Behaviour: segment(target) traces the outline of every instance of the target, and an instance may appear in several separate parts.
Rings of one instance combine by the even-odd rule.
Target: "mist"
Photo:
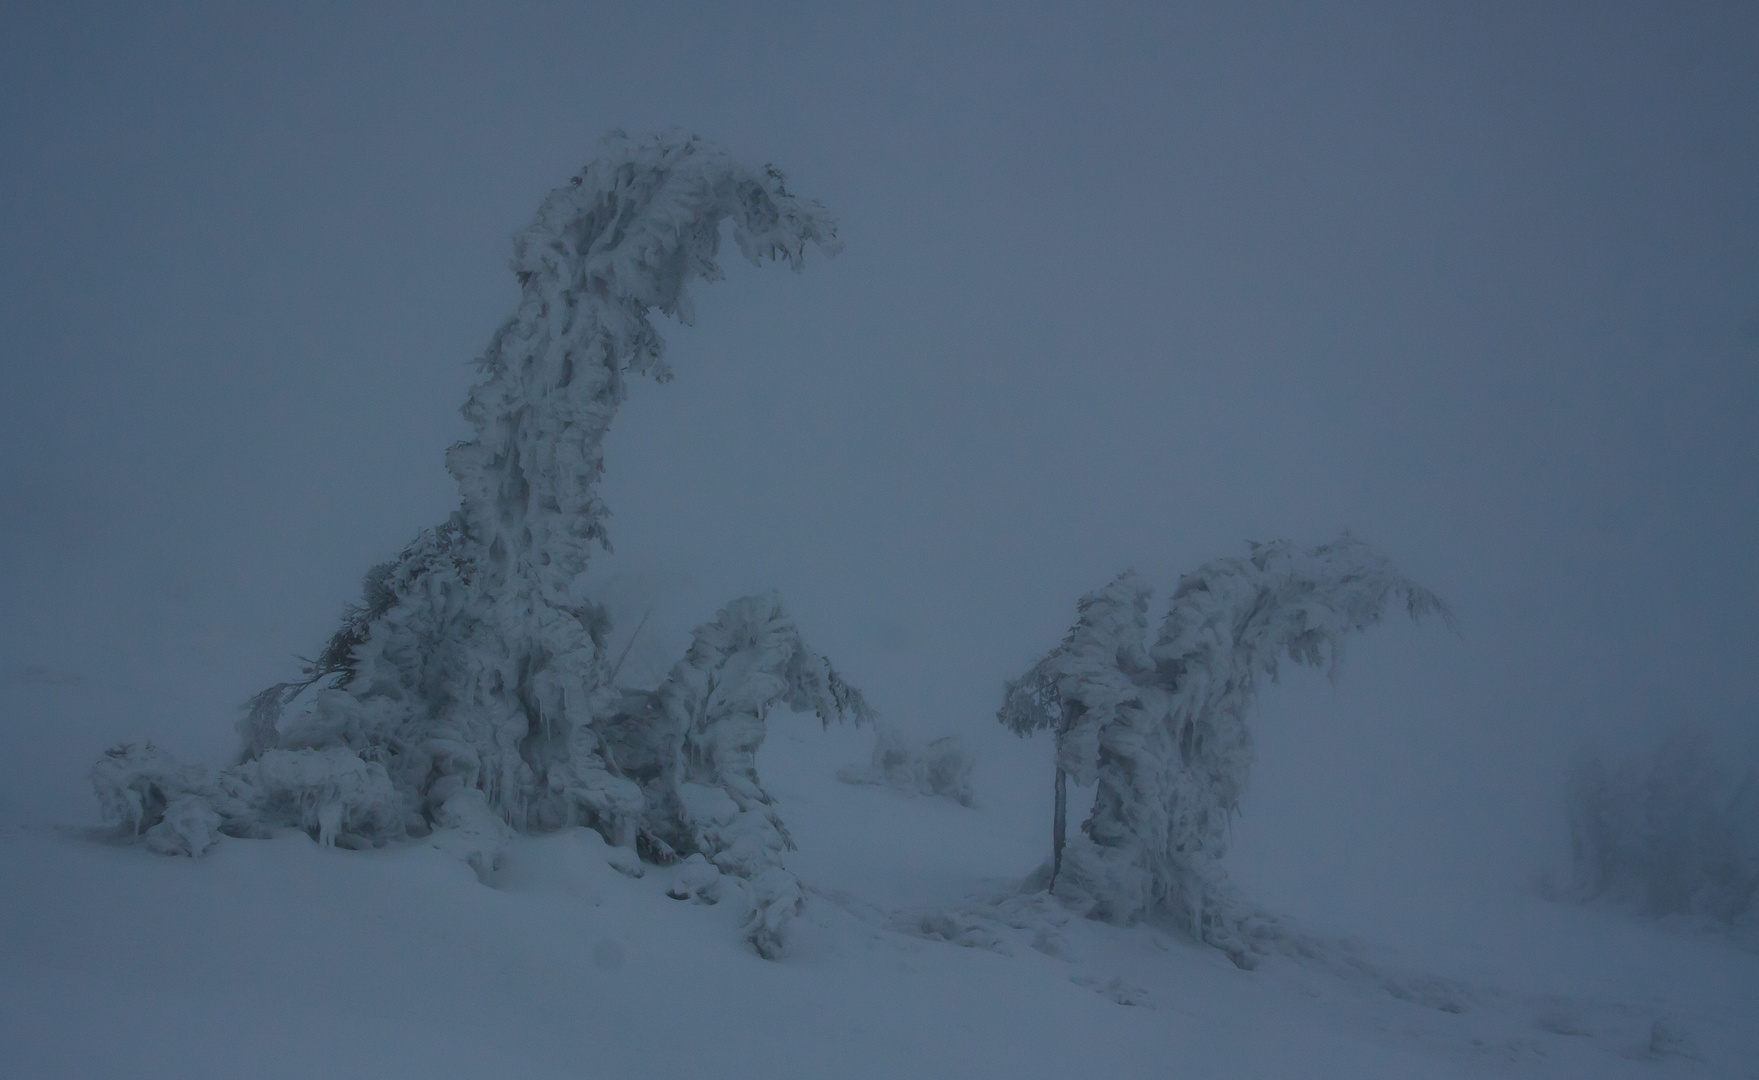
[[[698,297],[696,325],[667,328],[675,382],[637,385],[612,434],[604,483],[613,546],[581,585],[612,605],[619,647],[649,611],[634,663],[662,664],[728,596],[776,586],[806,633],[900,729],[968,737],[992,801],[1050,769],[1050,747],[1016,741],[993,722],[1002,687],[1061,637],[1080,594],[1132,566],[1169,592],[1181,573],[1252,540],[1366,538],[1455,608],[1458,632],[1390,623],[1357,642],[1337,682],[1298,672],[1268,694],[1256,726],[1260,758],[1229,865],[1267,903],[1324,921],[1394,896],[1427,913],[1488,888],[1524,889],[1563,856],[1563,777],[1584,741],[1636,745],[1682,723],[1751,755],[1759,655],[1748,621],[1759,596],[1759,423],[1759,81],[1752,60],[1759,18],[1743,6],[1411,9],[894,7],[868,12],[431,4],[411,7],[33,6],[11,12],[0,32],[0,336],[7,393],[0,397],[0,700],[11,745],[0,772],[6,814],[67,823],[96,817],[84,770],[107,744],[148,738],[196,760],[231,754],[239,704],[319,649],[366,570],[458,505],[442,451],[468,432],[458,412],[480,351],[516,301],[507,238],[610,130],[698,132],[751,161],[772,161],[840,218],[847,249],[796,276],[739,265]]]

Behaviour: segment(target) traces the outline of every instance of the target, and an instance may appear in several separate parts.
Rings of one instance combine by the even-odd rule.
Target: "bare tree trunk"
[[[1053,826],[1053,868],[1048,891],[1053,891],[1060,868],[1066,837],[1066,816],[1067,792],[1066,773],[1060,765],[1056,770],[1054,790],[1055,794],[1054,800],[1055,806]]]

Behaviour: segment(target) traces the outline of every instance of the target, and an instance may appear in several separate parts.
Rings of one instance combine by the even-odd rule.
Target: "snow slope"
[[[1720,939],[1512,895],[1433,936],[1408,926],[1350,926],[1354,940],[1316,938],[1311,958],[1273,957],[1253,973],[1155,928],[1122,929],[1079,920],[1030,899],[992,900],[1045,857],[1048,749],[1036,743],[984,744],[975,807],[836,782],[837,766],[865,759],[870,734],[785,714],[774,717],[760,767],[800,847],[788,860],[811,894],[788,956],[762,961],[739,939],[737,903],[702,905],[665,897],[676,870],[649,867],[639,880],[614,870],[598,835],[582,829],[517,840],[493,888],[482,885],[465,865],[416,841],[365,853],[320,848],[298,832],[268,841],[226,840],[204,860],[163,857],[13,815],[0,832],[0,1076],[19,1077],[916,1077],[1759,1077],[1759,957]]]

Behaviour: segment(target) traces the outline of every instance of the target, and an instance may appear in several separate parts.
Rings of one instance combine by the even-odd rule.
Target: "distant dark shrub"
[[[1675,734],[1646,761],[1631,758],[1609,767],[1597,752],[1584,752],[1571,777],[1569,804],[1575,898],[1612,900],[1652,916],[1693,915],[1728,924],[1759,919],[1759,762],[1748,763],[1744,769],[1718,757],[1700,737]]]

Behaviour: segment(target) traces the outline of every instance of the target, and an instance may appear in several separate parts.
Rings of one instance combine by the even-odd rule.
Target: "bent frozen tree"
[[[604,441],[633,374],[670,379],[654,313],[692,322],[690,286],[722,276],[716,261],[724,224],[746,259],[800,267],[807,244],[837,250],[836,225],[818,204],[793,197],[776,169],[751,170],[698,138],[631,138],[608,138],[602,156],[546,199],[533,222],[515,237],[513,268],[522,289],[517,311],[492,337],[463,411],[475,434],[445,455],[462,495],[459,511],[366,575],[362,600],[299,680],[270,687],[249,704],[241,761],[210,781],[148,749],[117,748],[93,772],[105,813],[161,850],[200,854],[215,829],[244,837],[298,825],[323,842],[355,847],[443,830],[437,840],[492,874],[498,838],[510,831],[589,825],[613,843],[662,858],[701,852],[723,869],[760,881],[754,892],[785,904],[790,887],[764,878],[787,841],[751,766],[765,711],[776,701],[862,721],[868,708],[821,657],[807,649],[775,598],[737,600],[698,633],[690,654],[644,709],[632,714],[605,661],[608,615],[572,593],[595,545],[607,545],[599,489]],[[706,810],[698,790],[721,792],[737,813]],[[766,953],[775,951],[774,928],[760,927],[752,936]]]
[[[656,691],[625,693],[623,704],[602,726],[605,757],[640,782],[645,818],[638,845],[654,861],[669,862],[681,855],[704,856],[702,873],[729,873],[751,882],[745,930],[754,947],[767,958],[778,954],[801,898],[798,882],[781,865],[781,856],[795,846],[757,774],[755,756],[764,739],[767,713],[778,704],[815,714],[826,724],[845,717],[862,724],[874,716],[860,693],[846,683],[829,662],[806,645],[775,592],[735,599],[694,632],[691,647]]]
[[[1078,603],[1078,619],[1060,646],[1007,688],[998,720],[1022,736],[1044,729],[1053,731],[1057,744],[1051,874],[1046,887],[1054,890],[1061,868],[1066,841],[1067,779],[1072,772],[1078,784],[1087,785],[1097,781],[1097,738],[1102,729],[1121,726],[1133,729],[1141,741],[1152,741],[1159,727],[1145,694],[1150,666],[1144,646],[1151,587],[1132,571],[1126,571],[1100,590],[1083,596]]]
[[[1147,918],[1169,921],[1247,966],[1269,924],[1236,890],[1222,869],[1230,822],[1247,784],[1254,749],[1246,718],[1263,675],[1275,680],[1281,659],[1328,669],[1335,676],[1345,637],[1378,622],[1390,602],[1401,598],[1413,619],[1447,610],[1437,597],[1399,575],[1388,560],[1349,536],[1304,552],[1284,542],[1251,545],[1249,556],[1217,559],[1180,579],[1153,647],[1146,642],[1149,587],[1133,573],[1122,574],[1105,588],[1081,598],[1078,621],[1060,646],[1006,688],[998,720],[1021,735],[1050,729],[1057,739],[1057,801],[1052,860],[1043,886],[1099,919],[1125,923]],[[1080,836],[1064,843],[1065,777],[1097,789]]]

